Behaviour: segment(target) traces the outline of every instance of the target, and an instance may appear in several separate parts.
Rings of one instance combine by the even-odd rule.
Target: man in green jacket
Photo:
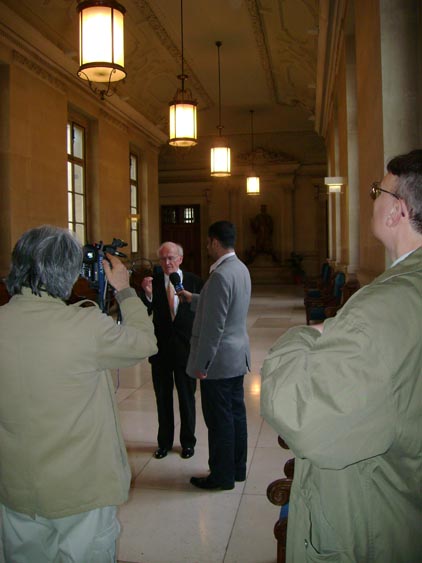
[[[327,561],[337,563],[422,563],[422,216],[422,149],[390,160],[383,182],[372,185],[371,195],[374,200],[372,226],[374,234],[384,245],[392,260],[391,267],[371,283],[352,296],[334,318],[326,320],[324,324],[291,329],[273,345],[263,365],[261,407],[263,416],[285,440],[297,457],[289,507],[287,542],[287,562],[292,563]]]
[[[114,287],[124,321],[120,326],[96,307],[67,306],[64,300],[68,298],[82,266],[82,246],[68,230],[44,225],[25,232],[15,246],[7,286],[12,298],[0,311],[0,500],[3,549],[6,562],[18,563],[44,563],[56,561],[80,563],[111,563],[115,561],[115,543],[120,529],[116,516],[117,506],[127,500],[130,481],[130,471],[120,427],[112,379],[109,369],[133,365],[157,352],[153,326],[144,305],[129,286],[129,275],[124,265],[114,256],[108,255],[109,263],[104,259],[104,270],[110,284]]]

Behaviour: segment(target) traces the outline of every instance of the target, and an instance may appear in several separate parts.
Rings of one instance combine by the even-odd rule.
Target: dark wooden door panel
[[[181,245],[184,250],[184,258],[182,268],[183,269],[201,276],[201,240],[200,217],[200,205],[187,205],[167,206],[161,206],[161,241],[172,241]]]

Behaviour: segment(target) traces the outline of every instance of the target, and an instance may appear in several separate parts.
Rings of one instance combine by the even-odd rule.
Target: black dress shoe
[[[154,457],[157,459],[161,459],[167,456],[168,450],[163,448],[158,448],[154,453]]]
[[[183,448],[181,453],[181,457],[184,459],[186,459],[191,458],[194,454],[194,449],[193,447],[189,447],[187,448]]]
[[[209,477],[191,477],[190,482],[193,485],[199,488],[209,490],[214,490],[218,489],[223,490],[230,490],[234,488],[234,484],[232,485],[226,485],[217,483],[209,479]]]

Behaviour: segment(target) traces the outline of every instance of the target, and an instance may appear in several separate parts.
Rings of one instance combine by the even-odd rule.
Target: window
[[[132,153],[130,155],[130,224],[131,246],[131,253],[137,253],[139,249],[139,214],[138,191],[138,157]]]
[[[195,209],[192,207],[185,207],[183,211],[183,216],[184,214],[183,221],[185,223],[195,223]]]
[[[176,205],[174,206],[162,206],[162,223],[166,225],[175,224],[173,225],[190,224],[199,224],[199,205],[190,206],[180,205]]]
[[[68,228],[76,233],[82,244],[86,244],[86,205],[85,172],[86,167],[85,156],[85,129],[81,126],[71,120],[67,125],[67,179],[68,201]]]

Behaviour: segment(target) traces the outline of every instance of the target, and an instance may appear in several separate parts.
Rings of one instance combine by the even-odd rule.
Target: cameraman
[[[115,288],[124,323],[118,325],[96,307],[81,308],[77,304],[68,306],[64,301],[69,296],[82,266],[82,246],[68,230],[46,225],[32,229],[23,234],[13,250],[11,271],[6,281],[12,299],[0,309],[0,500],[5,561],[17,563],[42,563],[56,561],[84,563],[115,562],[115,542],[120,530],[116,516],[117,506],[127,500],[130,481],[130,470],[122,437],[110,369],[133,365],[157,351],[154,329],[143,304],[129,284],[129,273],[117,257],[108,255],[110,262],[104,261],[104,270],[110,284]]]

